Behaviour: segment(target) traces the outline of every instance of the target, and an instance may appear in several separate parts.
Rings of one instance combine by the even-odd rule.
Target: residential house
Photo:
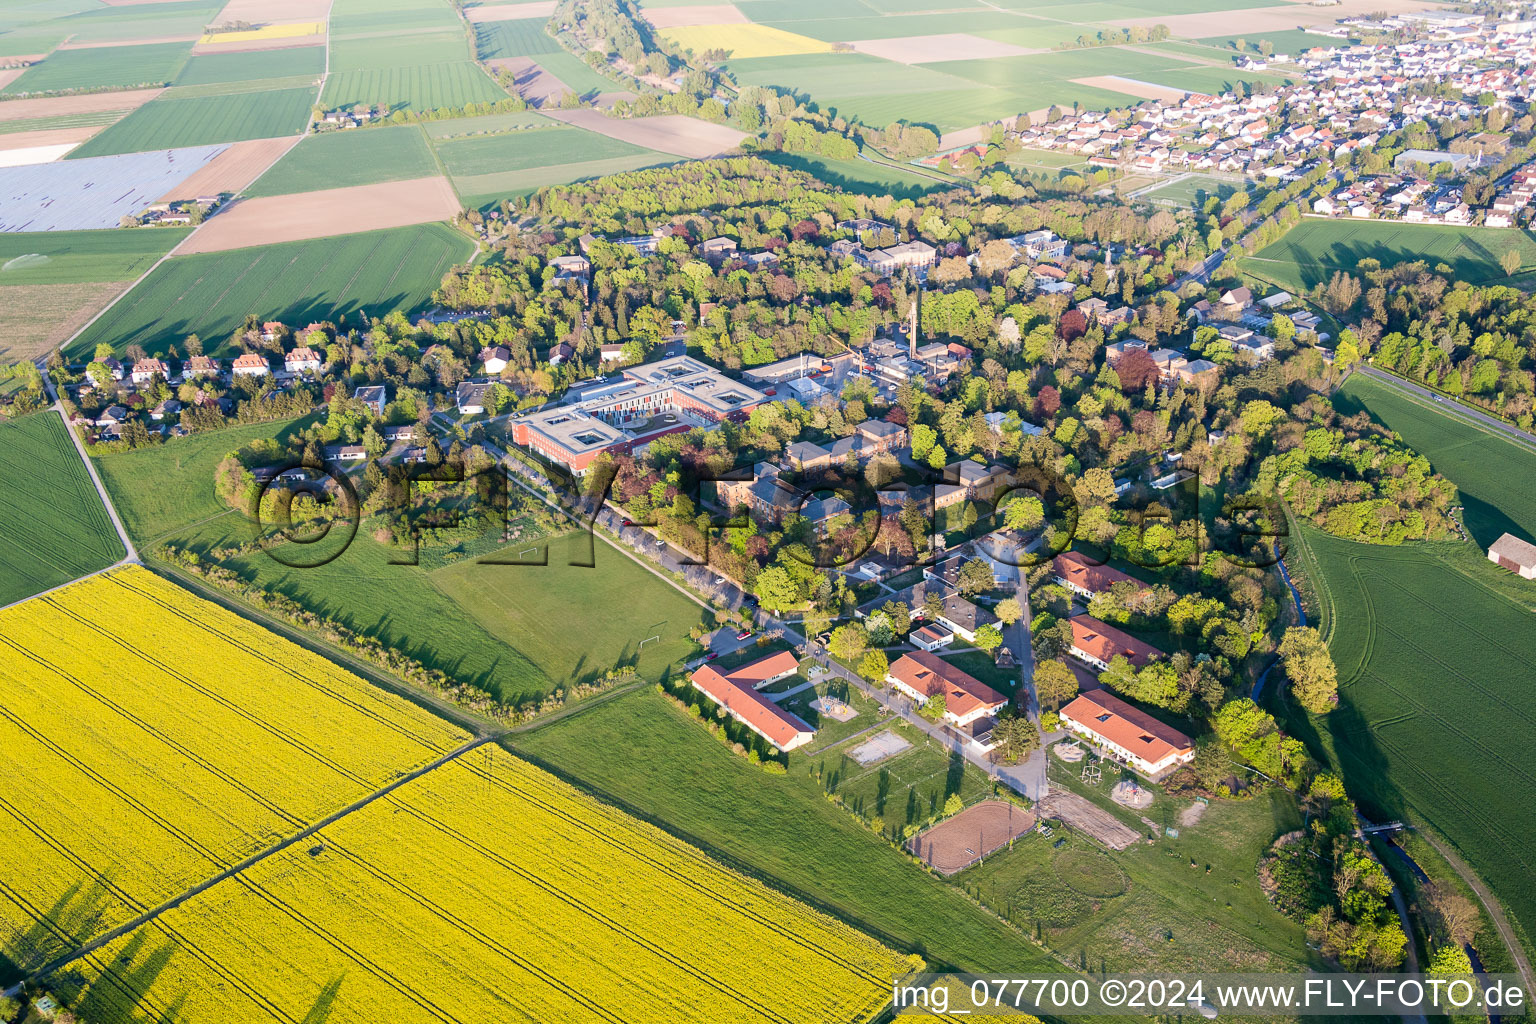
[[[510,349],[505,346],[498,346],[485,347],[479,354],[479,358],[482,364],[483,372],[488,376],[498,376],[508,367],[511,355]]]
[[[191,357],[183,363],[182,372],[183,379],[190,379],[205,376],[218,376],[222,372],[218,360],[204,355],[197,355]]]
[[[936,697],[944,697],[943,721],[957,727],[967,727],[991,717],[1008,702],[1007,697],[929,651],[918,651],[904,655],[891,665],[885,678],[892,687],[919,704],[924,704]]]
[[[360,461],[367,458],[367,450],[361,445],[344,445],[342,446],[328,446],[324,448],[323,453],[326,462],[343,462]]]
[[[689,677],[695,689],[778,750],[790,751],[810,742],[816,732],[812,727],[759,693],[760,688],[795,673],[799,664],[791,652],[781,652],[724,673],[705,663]]]
[[[1147,585],[1124,573],[1107,565],[1094,563],[1081,553],[1074,551],[1066,551],[1056,556],[1053,562],[1053,580],[1072,592],[1084,598],[1090,598],[1097,594],[1109,591],[1116,583],[1130,583],[1140,590],[1147,590]]]
[[[362,386],[355,389],[353,398],[363,404],[377,417],[383,417],[386,398],[386,389],[382,384],[372,386]]]
[[[599,356],[601,362],[619,361],[624,358],[624,344],[604,344],[599,347]]]
[[[939,624],[928,624],[912,632],[909,637],[913,644],[926,651],[933,652],[949,645],[953,642],[954,634]]]
[[[711,262],[721,262],[735,257],[739,247],[735,240],[724,236],[720,236],[703,241],[699,247],[699,254]]]
[[[98,374],[92,370],[94,363],[87,367],[86,375],[93,385],[99,388],[103,388],[115,382],[122,380],[124,375],[122,366],[118,360],[112,357],[108,357],[98,362],[105,367],[106,372],[103,379],[98,379]]]
[[[169,398],[156,405],[151,412],[151,417],[156,421],[162,421],[169,417],[177,416],[183,407],[181,402],[176,399]]]
[[[169,378],[169,371],[164,362],[157,358],[145,358],[137,361],[132,368],[131,379],[135,385],[144,385],[150,383],[157,374],[163,379]]]
[[[1116,656],[1125,656],[1133,666],[1140,668],[1161,656],[1164,652],[1088,615],[1077,615],[1069,619],[1072,637],[1069,653],[1079,660],[1102,670],[1106,669]]]
[[[994,625],[998,620],[990,611],[957,595],[952,595],[944,599],[943,609],[936,616],[938,622],[942,624],[969,643],[974,643],[976,630],[985,625]]]
[[[319,372],[322,367],[322,361],[318,352],[307,346],[300,346],[285,355],[285,369],[290,373],[297,374]]]
[[[561,365],[571,360],[576,354],[573,346],[566,342],[561,342],[550,350],[548,361],[553,366]]]
[[[236,357],[232,364],[233,375],[237,377],[248,376],[267,376],[270,371],[266,358],[254,352],[249,352]]]
[[[1160,781],[1194,757],[1196,751],[1189,737],[1107,691],[1100,689],[1082,693],[1059,712],[1065,728],[1153,782]]]
[[[1009,477],[1008,469],[1001,465],[984,466],[970,460],[965,460],[945,466],[944,479],[949,482],[936,485],[934,503],[935,509],[942,509],[961,504],[968,500],[978,499],[990,501],[1006,484]]]
[[[484,400],[486,392],[490,389],[492,382],[487,381],[481,382],[464,381],[457,386],[455,397],[456,405],[460,415],[475,415],[485,412]]]

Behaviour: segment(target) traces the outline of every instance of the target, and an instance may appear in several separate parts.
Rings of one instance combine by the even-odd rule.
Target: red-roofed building
[[[285,368],[290,373],[312,372],[321,370],[322,361],[318,352],[308,346],[302,346],[294,349],[285,356]]]
[[[796,716],[780,708],[756,690],[798,671],[798,661],[791,652],[780,652],[725,673],[706,663],[692,674],[691,681],[699,692],[781,751],[788,751],[808,743],[816,731]]]
[[[937,656],[927,651],[916,651],[902,656],[890,667],[885,681],[920,704],[940,694],[945,698],[944,720],[956,726],[964,727],[990,716],[1007,703],[1007,697]]]
[[[163,379],[169,377],[169,372],[164,362],[156,358],[148,358],[137,361],[133,366],[131,376],[132,382],[140,385],[150,383],[157,374]]]
[[[266,358],[256,353],[245,353],[235,359],[232,364],[232,371],[235,376],[244,376],[253,375],[258,376],[267,375],[270,371]]]
[[[1137,669],[1162,656],[1163,652],[1089,615],[1079,615],[1069,619],[1072,635],[1071,655],[1104,671],[1116,656],[1125,656]]]
[[[1128,582],[1133,584],[1139,589],[1147,589],[1145,584],[1116,569],[1094,563],[1078,552],[1068,551],[1056,556],[1053,563],[1053,579],[1071,591],[1085,597],[1108,591],[1115,583]]]
[[[1063,725],[1070,731],[1109,753],[1152,781],[1159,781],[1181,765],[1193,759],[1194,747],[1189,737],[1105,690],[1083,692],[1059,712]]]

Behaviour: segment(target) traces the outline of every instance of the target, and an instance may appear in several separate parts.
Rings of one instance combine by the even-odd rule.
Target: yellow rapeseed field
[[[770,26],[755,24],[719,24],[671,28],[660,33],[667,39],[700,54],[712,49],[722,49],[730,52],[734,59],[743,59],[812,53],[833,52],[833,44]]]
[[[187,889],[439,757],[468,740],[460,730],[318,657],[138,567],[125,567],[0,612],[0,843],[0,952],[24,966],[35,966]]]
[[[724,867],[666,833],[597,802],[497,747],[486,746],[428,773],[236,878],[221,883],[90,958],[80,1004],[100,1024],[170,1015],[197,1024],[249,1024],[254,1021],[324,1019],[330,1024],[517,1021],[670,1023],[687,1020],[821,1024],[870,1020],[888,1000],[891,977],[921,968],[920,958],[898,954],[844,924]]]
[[[254,29],[206,34],[199,41],[201,45],[245,43],[312,35],[316,35],[325,31],[325,22],[301,22],[269,25]]]

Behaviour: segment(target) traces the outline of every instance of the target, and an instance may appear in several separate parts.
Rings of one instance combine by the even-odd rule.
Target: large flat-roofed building
[[[603,451],[630,451],[658,437],[698,426],[710,427],[728,418],[740,419],[767,399],[761,392],[729,378],[696,359],[683,355],[626,369],[620,377],[583,390],[576,401],[532,413],[512,421],[512,440],[579,474]]]
[[[1093,690],[1081,694],[1060,711],[1060,717],[1065,728],[1112,755],[1151,781],[1160,781],[1195,756],[1194,746],[1189,737],[1105,690]]]
[[[782,751],[789,751],[807,743],[813,738],[815,730],[796,716],[780,708],[771,700],[756,691],[762,687],[793,674],[798,670],[798,661],[792,653],[781,652],[723,673],[707,663],[690,676],[694,687],[707,698],[726,710],[727,714]]]

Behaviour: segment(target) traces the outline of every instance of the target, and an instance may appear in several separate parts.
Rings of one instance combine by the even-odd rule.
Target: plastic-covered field
[[[0,168],[0,232],[26,232],[116,228],[123,216],[137,214],[214,159],[226,145],[204,146]]]

